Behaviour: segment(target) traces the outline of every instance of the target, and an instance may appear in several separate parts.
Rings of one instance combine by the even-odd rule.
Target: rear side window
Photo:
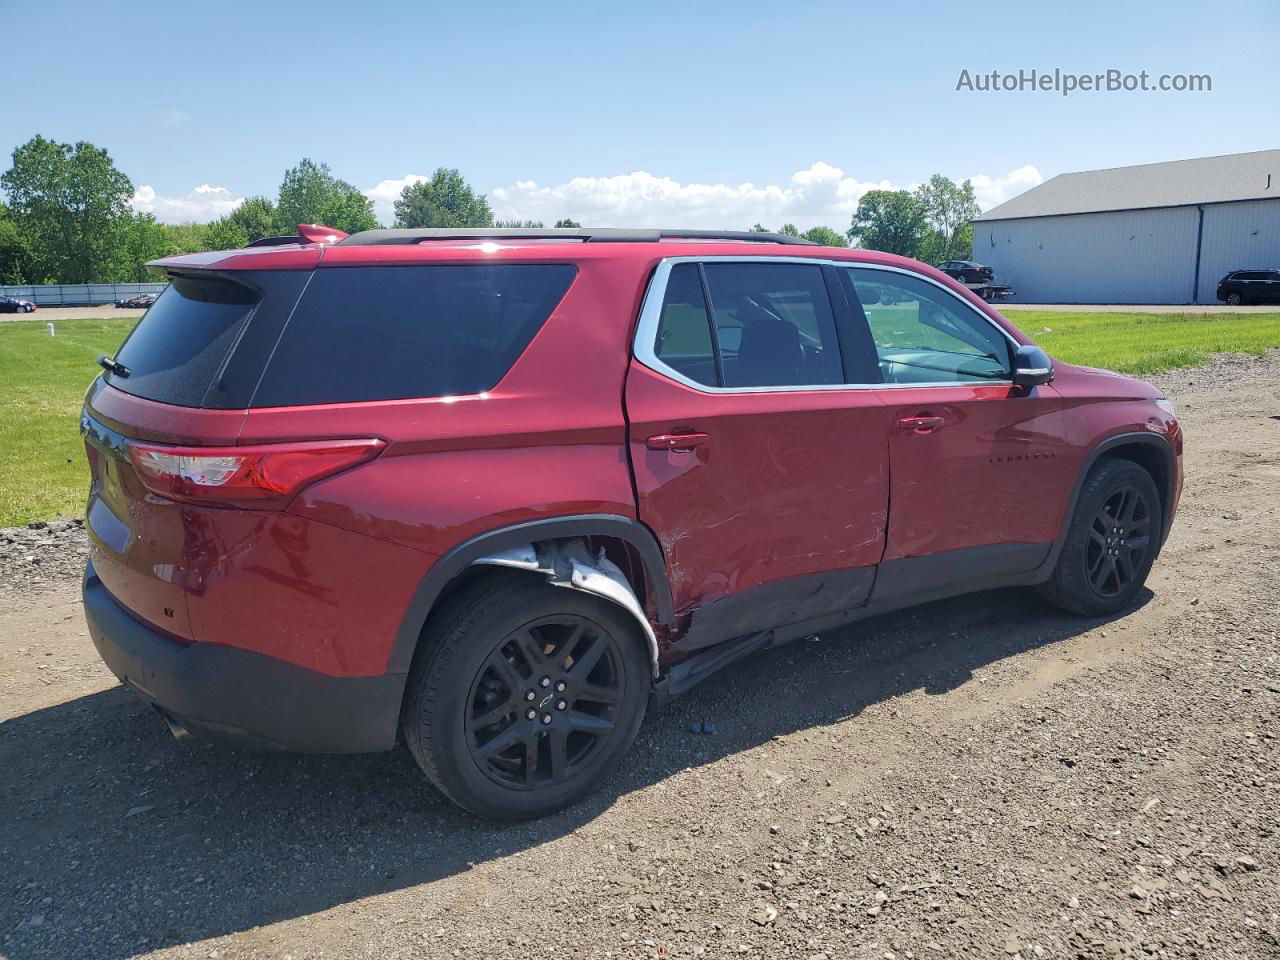
[[[219,277],[173,277],[169,286],[146,313],[116,354],[116,360],[130,371],[128,377],[106,373],[106,380],[114,387],[145,398],[178,405],[200,406],[210,385],[232,347],[243,324],[258,302],[258,293],[245,285]]]
[[[367,401],[471,394],[490,389],[502,379],[565,294],[576,272],[572,265],[507,265],[329,268],[316,271],[272,355],[253,400],[254,407]]]
[[[704,269],[723,372],[724,387],[821,385],[844,382],[834,318],[820,266],[814,264],[706,263]]]
[[[695,382],[713,386],[719,384],[710,325],[697,264],[683,263],[673,266],[668,279],[655,344],[655,355],[668,365]]]

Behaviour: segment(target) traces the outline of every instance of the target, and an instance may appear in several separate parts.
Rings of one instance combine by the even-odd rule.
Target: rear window
[[[501,380],[563,297],[577,271],[572,265],[497,264],[456,266],[327,268],[316,270],[269,361],[253,400],[254,407],[367,401],[472,394],[492,388]]]
[[[116,354],[116,360],[131,371],[127,377],[107,373],[106,378],[114,387],[145,398],[178,405],[199,406],[250,312],[258,301],[258,293],[246,286],[218,277],[173,277],[169,286],[146,313]]]

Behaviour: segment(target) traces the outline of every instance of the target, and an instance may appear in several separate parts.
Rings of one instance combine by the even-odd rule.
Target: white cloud
[[[184,196],[167,196],[158,194],[152,186],[144,184],[137,188],[130,202],[134,210],[141,213],[153,213],[159,221],[168,223],[207,222],[228,214],[243,201],[244,197],[236,197],[228,188],[206,184],[199,185]]]
[[[1041,183],[1044,179],[1036,167],[1028,164],[1009,172],[1003,176],[994,178],[983,175],[972,176],[971,179],[979,205],[984,212]]]
[[[379,221],[383,223],[392,223],[394,219],[394,201],[398,198],[405,187],[420,182],[430,180],[428,176],[413,174],[408,174],[398,179],[384,179],[373,187],[361,191],[373,201],[374,212]]]
[[[822,224],[842,230],[849,222],[860,198],[871,189],[912,188],[914,184],[893,184],[889,180],[863,181],[821,160],[793,174],[785,184],[720,184],[686,183],[640,171],[609,177],[577,177],[557,185],[544,186],[527,179],[494,190],[488,195],[496,217],[503,219],[539,219],[549,224],[567,216],[589,225],[648,227],[667,226],[744,229],[758,222],[775,229],[788,222],[803,229]],[[1035,168],[1028,165],[998,177],[972,176],[979,202],[984,210],[1042,181]],[[407,178],[400,181],[383,181],[376,190],[386,185],[410,182]]]

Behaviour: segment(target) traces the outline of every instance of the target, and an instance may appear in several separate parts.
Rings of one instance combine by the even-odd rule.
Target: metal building
[[[974,259],[993,267],[998,282],[1010,284],[1016,292],[1015,303],[1088,303],[1213,304],[1218,281],[1231,270],[1254,268],[1280,269],[1280,150],[1263,151],[1059,175],[979,216],[974,222]]]

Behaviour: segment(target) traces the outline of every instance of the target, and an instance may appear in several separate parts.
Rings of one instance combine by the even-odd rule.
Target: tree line
[[[107,151],[89,142],[60,143],[38,135],[14,150],[11,167],[0,178],[6,202],[0,203],[0,284],[136,281],[148,279],[145,263],[172,254],[237,248],[264,237],[294,234],[298,223],[320,223],[352,233],[378,227],[371,200],[350,183],[335,176],[327,164],[305,158],[285,172],[275,198],[256,196],[245,199],[232,212],[210,223],[164,224],[130,206],[135,187],[128,176],[116,168]],[[939,174],[913,191],[871,191],[862,198],[846,233],[822,225],[802,232],[793,224],[784,224],[779,232],[834,246],[856,245],[934,261],[966,255],[971,244],[971,219],[979,213],[969,180],[958,186]],[[542,228],[542,220],[495,220],[486,196],[473,190],[457,169],[441,167],[428,179],[406,186],[394,203],[395,227],[477,227]],[[564,217],[554,227],[581,227],[580,223]]]

